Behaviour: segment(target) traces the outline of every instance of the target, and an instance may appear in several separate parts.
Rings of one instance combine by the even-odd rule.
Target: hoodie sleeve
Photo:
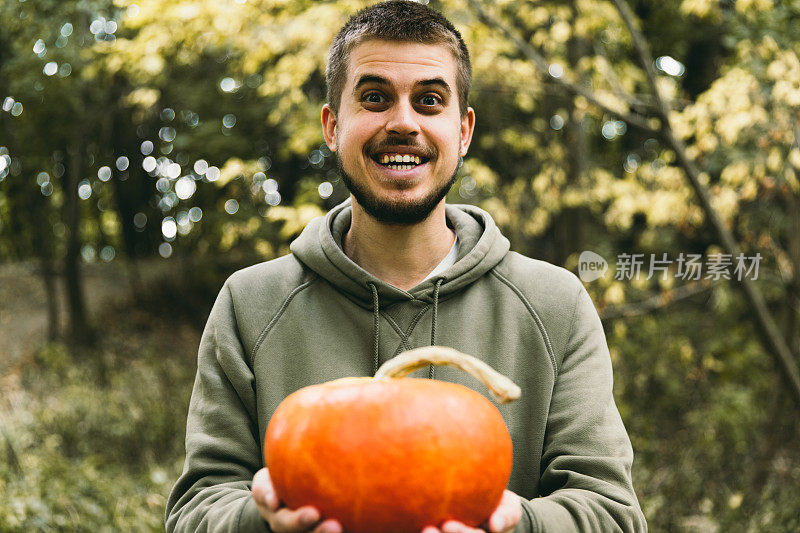
[[[614,401],[612,390],[612,368],[602,324],[589,295],[581,284],[567,341],[554,386],[546,428],[541,463],[540,498],[523,502],[523,522],[517,530],[540,532],[609,531],[641,532],[648,529],[632,485],[631,472],[633,453],[630,441]]]
[[[170,493],[166,508],[166,531],[171,532],[203,532],[268,531],[267,523],[260,517],[251,494],[250,487],[254,473],[263,466],[256,416],[254,377],[248,365],[237,329],[230,289],[226,283],[217,298],[203,333],[198,354],[198,368],[189,407],[186,432],[186,456],[183,471]]]

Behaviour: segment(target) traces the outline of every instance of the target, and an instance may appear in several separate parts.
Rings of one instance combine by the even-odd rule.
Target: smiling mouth
[[[428,162],[430,158],[411,154],[387,153],[374,155],[372,158],[378,164],[392,170],[409,170],[415,168]]]

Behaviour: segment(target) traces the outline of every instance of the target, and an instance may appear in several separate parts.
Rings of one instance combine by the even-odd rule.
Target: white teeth
[[[380,164],[399,163],[408,163],[421,164],[421,159],[419,156],[408,154],[384,154],[380,156]]]
[[[408,170],[413,168],[417,165],[421,164],[421,158],[418,156],[410,154],[382,154],[379,158],[380,163],[394,170]],[[409,164],[399,164],[401,163],[411,163]]]

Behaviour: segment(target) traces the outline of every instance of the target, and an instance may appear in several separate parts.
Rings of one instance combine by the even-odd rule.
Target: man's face
[[[327,105],[322,110],[323,129],[327,145],[335,152],[342,176],[356,201],[368,214],[385,223],[412,224],[423,220],[440,203],[455,179],[460,156],[465,155],[470,142],[474,126],[474,112],[470,107],[464,117],[460,116],[456,85],[456,60],[446,46],[376,40],[368,40],[354,47],[349,56],[348,73],[337,117]]]

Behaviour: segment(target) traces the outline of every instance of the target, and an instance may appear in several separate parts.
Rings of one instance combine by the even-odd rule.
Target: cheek
[[[455,149],[456,157],[460,151],[461,137],[461,125],[459,120],[449,120],[445,123],[440,123],[433,126],[428,130],[432,140],[439,148],[441,155],[453,155],[449,153]]]
[[[348,153],[360,153],[371,137],[370,133],[372,130],[370,125],[362,122],[354,124],[349,124],[347,128],[342,128],[337,134],[337,142],[340,149]]]

